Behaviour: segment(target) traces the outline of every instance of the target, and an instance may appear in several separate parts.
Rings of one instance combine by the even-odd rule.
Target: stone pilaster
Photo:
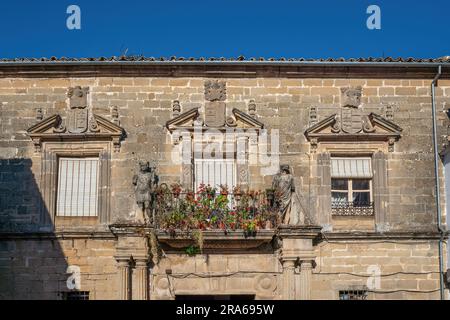
[[[300,278],[298,298],[301,300],[310,300],[311,298],[311,282],[312,270],[314,265],[314,261],[312,260],[301,260],[301,258],[299,262],[300,268]]]
[[[130,300],[128,299],[147,300],[149,297],[148,282],[149,278],[148,273],[148,264],[150,255],[149,251],[148,238],[151,229],[142,225],[134,224],[116,224],[110,226],[111,231],[117,236],[116,259],[118,262],[119,269],[120,295],[121,299]]]
[[[279,234],[282,240],[281,261],[283,268],[283,279],[282,298],[286,300],[291,300],[295,299],[306,300],[310,299],[311,295],[311,281],[312,269],[314,266],[315,254],[313,248],[313,240],[319,235],[321,228],[317,226],[281,226]],[[296,265],[300,267],[300,274],[295,274]]]
[[[128,258],[129,259],[122,257],[116,257],[118,270],[119,282],[119,299],[122,300],[130,300],[131,296],[131,283],[130,278],[131,280],[130,267],[130,259]]]
[[[281,260],[281,261],[283,268],[283,281],[282,298],[285,300],[294,300],[295,298],[295,272],[296,258],[292,257],[288,257],[284,258],[284,256]]]
[[[317,198],[317,211],[316,216],[318,224],[322,226],[324,230],[328,231],[332,229],[331,220],[331,159],[329,153],[322,153],[317,155]]]
[[[373,193],[374,201],[375,217],[376,231],[384,232],[389,230],[387,222],[388,200],[389,194],[387,180],[387,157],[385,153],[381,152],[376,152],[373,156],[372,163],[373,161],[373,171],[374,175],[373,180]]]
[[[149,298],[148,279],[149,279],[148,268],[148,258],[135,258],[135,263],[136,283],[136,292],[135,299],[138,300],[148,300]]]
[[[181,134],[182,138],[181,149],[181,158],[182,156],[181,162],[182,164],[181,183],[184,189],[189,190],[193,189],[193,175],[192,177],[193,172],[192,153],[193,153],[192,146],[192,138],[190,132],[184,130]]]

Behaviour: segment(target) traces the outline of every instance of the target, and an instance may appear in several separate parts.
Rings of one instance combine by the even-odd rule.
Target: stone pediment
[[[195,124],[199,117],[199,113],[198,108],[193,108],[171,119],[166,122],[166,128],[170,131],[172,132],[174,130],[184,128],[192,128]]]
[[[115,150],[118,151],[120,147],[120,142],[124,135],[124,129],[110,121],[98,115],[94,114],[90,117],[85,129],[83,132],[72,132],[66,128],[63,120],[60,115],[55,114],[39,122],[28,129],[27,132],[34,144],[37,151],[40,151],[42,143],[46,141],[79,141],[83,140],[96,141],[101,141],[108,140],[113,142]]]
[[[401,136],[402,128],[393,122],[377,114],[373,113],[366,115],[362,115],[355,113],[347,116],[336,114],[330,115],[307,129],[304,134],[314,148],[318,143],[326,141],[385,141],[389,143],[389,150],[393,152],[393,145]]]
[[[248,114],[239,110],[235,108],[232,111],[232,115],[226,118],[224,125],[215,127],[205,125],[198,108],[193,108],[177,116],[166,122],[166,128],[171,132],[178,129],[189,129],[191,130],[199,128],[204,129],[216,129],[223,130],[228,128],[255,129],[264,129],[264,124]]]

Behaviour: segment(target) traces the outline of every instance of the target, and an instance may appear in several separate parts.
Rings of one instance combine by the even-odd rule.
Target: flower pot
[[[275,206],[274,205],[275,194],[275,190],[273,189],[266,189],[266,198],[271,207]]]

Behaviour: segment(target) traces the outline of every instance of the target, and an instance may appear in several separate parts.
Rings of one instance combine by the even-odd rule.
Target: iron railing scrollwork
[[[374,206],[373,202],[358,202],[336,201],[332,203],[332,215],[337,216],[374,216]]]

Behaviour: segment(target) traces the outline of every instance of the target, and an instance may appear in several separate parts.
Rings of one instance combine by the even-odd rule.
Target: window
[[[98,187],[99,159],[94,157],[86,158],[71,158],[59,157],[58,179],[57,200],[57,216],[97,216],[98,204]]]
[[[67,292],[62,292],[62,299],[65,300],[89,300],[89,291],[71,291]]]
[[[339,300],[366,300],[367,298],[367,291],[365,290],[342,290],[340,291],[339,292]]]
[[[212,187],[219,189],[220,185],[226,185],[231,192],[236,185],[236,163],[235,159],[199,159],[194,159],[195,171],[195,186],[197,191],[200,184],[210,185]]]
[[[332,213],[335,215],[373,215],[372,174],[371,158],[346,158],[340,157],[331,159],[331,183]]]

